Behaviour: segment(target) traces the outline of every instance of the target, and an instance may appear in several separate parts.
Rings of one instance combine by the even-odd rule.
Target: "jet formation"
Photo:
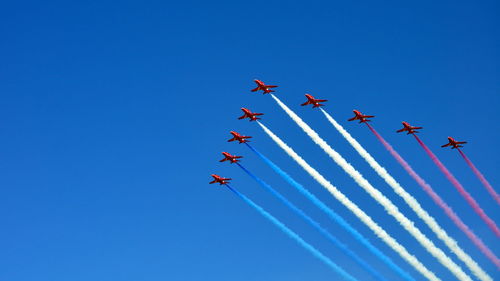
[[[257,79],[253,79],[257,86],[249,91],[254,92],[262,91],[263,94],[268,94],[276,91],[272,89],[279,87],[276,85],[268,85],[264,82]],[[317,108],[322,106],[329,100],[323,99],[318,99],[309,94],[305,94],[307,100],[300,105],[303,106],[312,105],[312,108]],[[260,116],[265,115],[262,113],[255,113],[246,108],[242,107],[243,115],[237,118],[241,120],[247,118],[251,121],[261,120]],[[357,110],[353,110],[354,116],[347,121],[359,121],[359,123],[366,123],[371,121],[370,118],[376,117],[373,115],[366,115]],[[238,143],[247,143],[252,136],[246,136],[234,131],[230,131],[232,138],[226,141],[229,142],[238,141]],[[402,122],[403,128],[396,131],[397,132],[407,132],[407,134],[414,134],[424,127],[411,126],[408,122]],[[453,149],[459,148],[467,142],[454,140],[452,137],[448,137],[448,143],[441,146],[442,147],[450,147]],[[242,156],[238,156],[232,155],[226,152],[222,152],[224,158],[218,161],[223,162],[228,161],[231,163],[237,163]],[[211,183],[227,184],[230,178],[223,178],[213,174],[211,176],[215,178]]]

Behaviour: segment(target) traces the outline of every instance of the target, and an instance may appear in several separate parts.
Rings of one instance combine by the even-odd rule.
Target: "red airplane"
[[[240,144],[243,143],[249,142],[248,138],[253,138],[250,136],[243,136],[236,132],[232,131],[229,132],[233,135],[233,138],[229,139],[228,142],[237,141],[235,140],[239,141]]]
[[[359,124],[360,123],[363,123],[371,121],[372,120],[368,120],[368,118],[372,118],[376,116],[370,115],[364,115],[360,112],[357,110],[353,110],[355,116],[347,120],[349,121],[360,120]]]
[[[414,134],[419,132],[415,130],[418,130],[424,128],[422,127],[415,127],[410,125],[406,122],[403,121],[402,123],[404,127],[404,128],[401,129],[396,131],[397,133],[406,131],[408,135],[409,134]]]
[[[210,184],[219,183],[220,185],[224,185],[229,183],[229,181],[233,179],[229,178],[226,178],[219,176],[215,174],[210,175],[215,179],[212,181],[208,183]]]
[[[224,156],[224,158],[218,161],[221,162],[230,161],[230,163],[236,163],[240,161],[239,158],[243,158],[243,156],[238,156],[232,155],[226,152],[222,152],[222,153]]]
[[[264,94],[268,93],[275,92],[274,90],[270,90],[271,88],[275,88],[279,86],[273,85],[267,85],[263,82],[259,80],[255,79],[254,81],[257,85],[258,86],[250,91],[255,92],[261,90],[265,93]]]
[[[316,99],[312,96],[308,94],[305,94],[307,101],[305,103],[301,104],[301,106],[305,106],[311,104],[313,104],[313,108],[320,107],[320,106],[324,106],[324,104],[320,104],[321,102],[325,102],[328,100],[320,99]]]
[[[262,113],[253,113],[249,110],[245,108],[241,108],[241,109],[244,113],[245,114],[238,118],[239,119],[249,118],[251,122],[252,121],[262,119],[255,116],[259,116],[264,114]]]
[[[464,144],[468,142],[462,141],[463,142],[457,141],[455,141],[452,137],[448,137],[449,144],[448,142],[447,144],[440,146],[443,147],[447,147],[452,146],[452,149],[456,149],[460,147],[464,147],[460,144]]]

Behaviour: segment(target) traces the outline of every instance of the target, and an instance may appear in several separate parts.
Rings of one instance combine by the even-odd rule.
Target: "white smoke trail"
[[[339,154],[334,150],[311,128],[297,115],[277,98],[271,94],[273,98],[278,104],[316,144],[320,146],[332,159],[337,164],[348,174],[352,177],[357,184],[361,187],[380,204],[384,207],[388,214],[392,216],[434,257],[460,280],[465,281],[472,281],[472,279],[455,263],[440,249],[417,228],[412,221],[402,214],[394,204],[378,190],[371,185],[362,175]]]
[[[428,226],[437,236],[441,240],[445,243],[448,248],[467,266],[478,279],[485,281],[494,281],[468,254],[464,252],[454,239],[450,237],[447,233],[428,212],[424,210],[415,198],[411,195],[388,173],[386,169],[379,164],[341,125],[329,114],[327,112],[320,108],[321,111],[329,121],[365,160],[376,172],[399,196],[403,198],[408,205]]]
[[[397,253],[409,264],[429,280],[435,281],[440,280],[434,273],[429,270],[414,256],[410,253],[371,218],[354,203],[351,201],[341,192],[305,161],[291,148],[265,126],[261,123],[257,121],[259,125],[270,138],[307,172],[312,177],[335,197],[339,201],[351,211],[355,215],[392,249]]]

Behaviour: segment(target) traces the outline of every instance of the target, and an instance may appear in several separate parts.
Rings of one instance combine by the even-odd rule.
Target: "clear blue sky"
[[[435,260],[294,125],[269,97],[249,92],[255,78],[280,85],[277,94],[395,203],[440,247],[449,252],[326,121],[320,113],[297,105],[304,101],[304,92],[329,100],[326,109],[360,141],[490,274],[500,278],[497,270],[472,245],[396,163],[364,126],[346,122],[354,108],[377,116],[373,124],[496,253],[500,255],[500,243],[453,188],[411,137],[394,133],[403,120],[426,127],[420,135],[495,220],[500,223],[500,211],[456,152],[439,148],[448,135],[470,142],[464,150],[498,191],[500,182],[498,170],[499,146],[499,6],[497,1],[421,1],[411,4],[398,1],[374,2],[319,1],[121,1],[11,1],[0,8],[0,227],[0,279],[12,281],[164,280],[187,281],[338,280],[335,274],[228,191],[208,183],[211,172],[234,178],[233,186],[258,202],[347,270],[367,281],[359,267],[263,190],[236,166],[218,162],[221,150],[245,156],[243,164],[290,198],[376,267],[395,280],[395,276],[348,235],[267,168],[242,145],[226,142],[232,129],[254,137],[253,144],[332,207],[418,280],[422,277],[414,271],[274,145],[255,124],[237,120],[242,105],[266,114],[263,121],[409,249],[443,280],[452,280],[449,272]]]

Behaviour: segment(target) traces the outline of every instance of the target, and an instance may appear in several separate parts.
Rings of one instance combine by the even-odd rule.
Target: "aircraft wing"
[[[455,142],[458,144],[466,144],[468,142],[465,141],[461,141],[463,142]]]
[[[329,100],[324,99],[317,99],[314,101],[319,102],[325,102]]]
[[[447,143],[447,144],[440,146],[443,147],[447,147],[453,145],[451,143]]]
[[[254,116],[258,116],[263,115],[263,113],[253,113]]]
[[[347,120],[349,121],[353,121],[357,119],[357,116],[353,117]]]
[[[259,87],[257,87],[253,89],[252,88],[251,92],[255,92],[259,90]]]
[[[267,85],[264,87],[269,88],[275,88],[279,86],[275,85]]]
[[[404,129],[402,129],[395,131],[399,133],[407,130],[405,129],[407,128],[402,128]]]
[[[307,101],[303,103],[300,105],[303,106],[310,104],[310,101]]]

